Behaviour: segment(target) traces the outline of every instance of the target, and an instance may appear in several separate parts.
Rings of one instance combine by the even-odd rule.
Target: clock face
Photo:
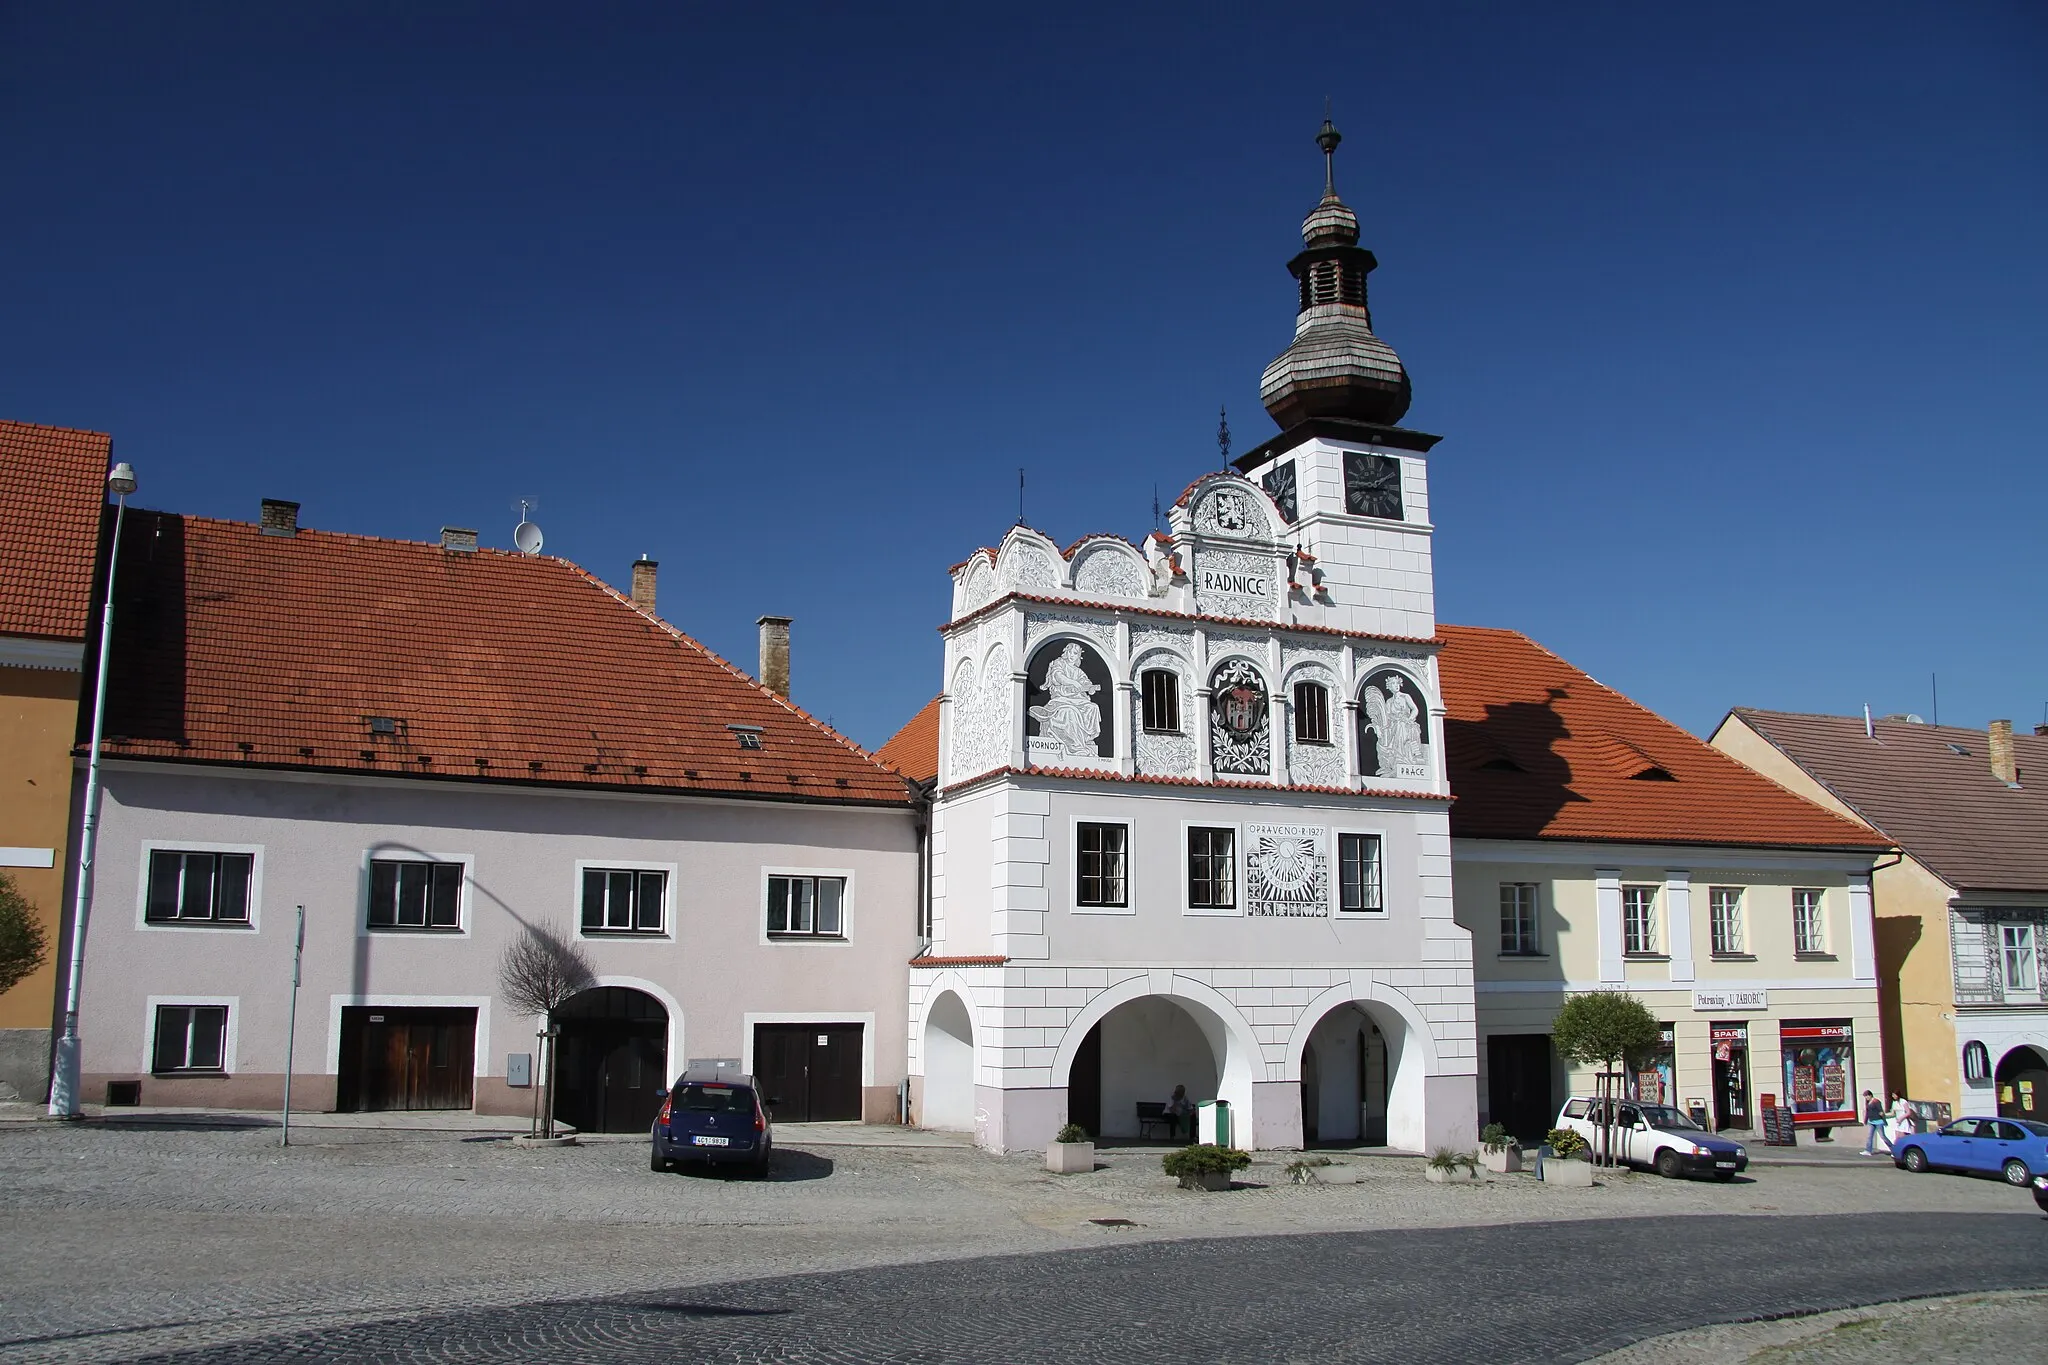
[[[1288,461],[1277,465],[1263,476],[1262,485],[1274,501],[1283,519],[1290,523],[1297,519],[1296,478],[1293,461]]]
[[[1404,519],[1399,460],[1373,453],[1347,452],[1344,456],[1344,473],[1346,509],[1351,514],[1393,520]]]

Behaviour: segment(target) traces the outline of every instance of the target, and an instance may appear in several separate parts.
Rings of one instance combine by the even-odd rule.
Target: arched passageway
[[[584,1132],[642,1133],[650,1128],[660,1103],[658,1092],[667,1086],[669,1017],[662,1003],[645,992],[626,987],[607,986],[588,989],[565,1003],[554,1015],[559,1029],[554,1108],[557,1119]]]
[[[944,1131],[969,1132],[975,1131],[974,1032],[968,1008],[957,993],[947,989],[932,999],[925,1013],[922,1058],[924,1067],[921,1122],[924,1127]]]
[[[1251,1127],[1251,1058],[1224,1020],[1200,1002],[1180,996],[1146,995],[1117,1004],[1089,1027],[1075,1049],[1066,1077],[1068,1118],[1097,1138],[1140,1138],[1139,1105],[1165,1104],[1180,1086],[1191,1103],[1222,1099],[1231,1103],[1238,1145],[1245,1145]],[[1192,1141],[1192,1120],[1180,1130],[1180,1141]],[[1166,1137],[1162,1130],[1148,1125],[1141,1136]]]
[[[2038,1048],[2023,1045],[2010,1049],[2000,1060],[1994,1073],[1999,1116],[2048,1122],[2048,1057]]]
[[[1428,1150],[1424,1117],[1426,1061],[1407,1021],[1394,1011],[1371,1001],[1350,1000],[1327,1009],[1309,1030],[1300,1059],[1303,1143],[1385,1146],[1411,1151]]]

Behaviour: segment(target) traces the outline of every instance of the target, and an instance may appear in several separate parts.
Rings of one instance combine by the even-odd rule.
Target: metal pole
[[[117,491],[117,513],[111,545],[94,695],[87,778],[80,835],[65,998],[61,1032],[56,1047],[47,1112],[50,1116],[69,1119],[82,1118],[78,1092],[80,1077],[80,1045],[78,1023],[87,922],[91,906],[93,865],[96,841],[99,778],[111,638],[115,574],[125,512],[126,491]]]
[[[292,1078],[294,1067],[295,1044],[296,1004],[300,984],[305,922],[305,906],[297,905],[297,918],[288,1019],[288,1025],[281,1132],[281,1146],[288,1148]]]

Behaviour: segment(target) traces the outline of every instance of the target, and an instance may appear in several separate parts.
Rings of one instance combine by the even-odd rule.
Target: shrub
[[[1314,1179],[1313,1171],[1318,1168],[1327,1167],[1333,1164],[1332,1160],[1326,1156],[1317,1155],[1298,1159],[1288,1163],[1284,1169],[1290,1181],[1297,1184],[1309,1184]]]
[[[1448,1172],[1463,1168],[1476,1174],[1479,1164],[1476,1152],[1457,1152],[1447,1147],[1438,1147],[1428,1160],[1431,1168]]]
[[[47,961],[48,949],[47,936],[32,905],[19,891],[6,873],[0,873],[0,994],[5,992],[40,968]]]
[[[1512,1135],[1500,1123],[1489,1123],[1480,1133],[1481,1143],[1487,1150],[1497,1152],[1516,1144]]]
[[[1168,1175],[1181,1178],[1242,1170],[1249,1166],[1251,1159],[1248,1153],[1234,1148],[1225,1148],[1212,1144],[1195,1144],[1167,1154],[1162,1158],[1162,1169]]]
[[[1090,1141],[1089,1135],[1085,1129],[1076,1123],[1068,1123],[1059,1130],[1054,1141],[1061,1143],[1077,1143]]]
[[[1575,1158],[1589,1151],[1589,1145],[1583,1137],[1575,1131],[1566,1129],[1553,1129],[1546,1135],[1546,1143],[1558,1158]]]

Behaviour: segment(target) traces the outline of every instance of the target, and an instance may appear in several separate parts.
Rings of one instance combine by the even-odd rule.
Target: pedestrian
[[[1870,1091],[1866,1089],[1863,1093],[1863,1118],[1868,1130],[1865,1147],[1862,1154],[1866,1156],[1876,1156],[1875,1144],[1882,1140],[1889,1154],[1892,1150],[1892,1144],[1886,1130],[1887,1116],[1884,1104]]]
[[[1889,1134],[1890,1143],[1895,1153],[1899,1142],[1917,1131],[1917,1114],[1910,1102],[1901,1094],[1893,1091],[1890,1112],[1891,1119]]]
[[[1177,1139],[1183,1124],[1187,1122],[1192,1137],[1192,1121],[1195,1111],[1193,1103],[1187,1098],[1185,1085],[1176,1085],[1170,1099],[1162,1108],[1171,1125],[1172,1131]]]

